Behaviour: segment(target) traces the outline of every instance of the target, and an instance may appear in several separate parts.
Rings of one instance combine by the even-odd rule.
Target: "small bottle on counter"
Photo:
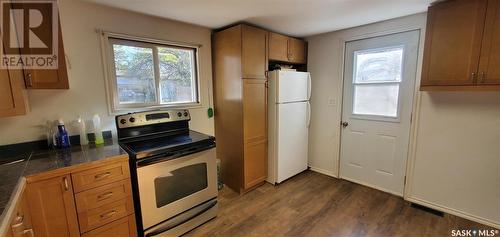
[[[95,114],[93,117],[94,132],[95,138],[95,145],[104,144],[104,139],[102,134],[101,121],[101,120],[98,114]]]
[[[87,137],[86,126],[84,119],[83,120],[81,116],[79,117],[78,117],[77,121],[79,129],[80,141],[80,145],[88,145],[89,142]]]
[[[57,133],[57,137],[56,142],[57,148],[61,149],[70,147],[70,141],[69,136],[66,130],[64,123],[62,119],[60,119],[58,120]]]

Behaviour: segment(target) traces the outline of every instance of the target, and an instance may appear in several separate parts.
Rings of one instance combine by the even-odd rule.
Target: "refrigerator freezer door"
[[[307,169],[308,165],[308,102],[299,102],[295,103],[277,104],[277,126],[277,130],[278,134],[277,139],[276,166],[276,183],[279,183]]]
[[[276,76],[277,82],[276,84],[277,88],[277,103],[285,103],[294,102],[305,101],[309,100],[310,96],[310,92],[311,84],[309,72],[278,71],[279,73],[277,77]]]

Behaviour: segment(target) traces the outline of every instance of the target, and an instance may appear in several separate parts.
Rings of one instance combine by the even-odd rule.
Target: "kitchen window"
[[[109,56],[108,63],[108,79],[110,96],[113,111],[141,108],[151,108],[183,106],[181,107],[199,105],[198,63],[198,46],[175,44],[161,41],[122,37],[117,37],[113,35],[106,35]]]

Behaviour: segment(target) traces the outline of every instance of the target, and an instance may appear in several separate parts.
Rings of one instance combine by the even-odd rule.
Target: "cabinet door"
[[[59,27],[58,52],[58,69],[49,70],[45,69],[26,69],[24,73],[24,77],[26,81],[26,87],[29,89],[69,89],[69,85],[67,72],[63,42],[61,30],[61,27]],[[29,52],[25,52],[23,53],[29,54]]]
[[[23,79],[23,75],[21,70],[14,70],[0,69],[0,117],[6,117],[11,116],[22,115],[26,114],[26,100],[24,92],[25,88]]]
[[[289,51],[289,55],[288,58],[290,62],[295,63],[302,64],[306,63],[306,45],[304,41],[293,38],[289,38],[288,47]]]
[[[486,19],[485,24],[485,30],[483,38],[483,46],[482,44],[480,63],[478,84],[500,84],[500,0],[489,0],[488,3]]]
[[[20,236],[33,236],[34,233],[31,222],[31,215],[29,210],[26,195],[23,191],[14,211],[14,215],[11,221],[11,231],[8,231],[7,236],[11,237],[11,236],[15,237]]]
[[[242,74],[243,78],[250,78],[265,79],[268,64],[267,59],[267,31],[246,25],[242,25]]]
[[[248,189],[253,187],[265,181],[267,177],[267,140],[260,141],[244,144],[244,189],[248,190]]]
[[[244,143],[245,143],[267,139],[267,84],[266,80],[260,80],[244,79],[243,86],[243,107]]]
[[[70,175],[66,175],[28,184],[27,189],[28,200],[32,218],[32,224],[35,232],[35,236],[40,237],[62,236],[73,237],[79,236],[79,231],[72,185]]]
[[[0,69],[0,117],[6,117],[11,116],[22,115],[26,114],[26,102],[24,93],[24,84],[22,72],[19,70],[12,70]]]
[[[458,86],[471,85],[475,83],[477,79],[477,71],[479,62],[480,50],[486,10],[487,0],[457,0],[440,3],[430,7],[427,16],[427,24],[421,86],[432,86],[453,85]]]
[[[288,60],[288,37],[283,35],[271,32],[269,34],[269,60],[274,60],[278,61],[287,62]]]
[[[264,181],[267,176],[267,84],[266,80],[252,80],[244,79],[243,90],[243,106],[244,140],[244,189],[248,189]]]

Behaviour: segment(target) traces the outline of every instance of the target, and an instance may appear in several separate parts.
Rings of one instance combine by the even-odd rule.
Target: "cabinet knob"
[[[477,76],[476,72],[472,72],[471,75],[471,79],[475,85],[477,82]]]
[[[27,85],[28,87],[32,87],[33,86],[32,77],[32,73],[27,73],[26,75]]]
[[[483,72],[481,72],[480,77],[480,81],[481,83],[485,83],[486,79],[486,74],[483,70]]]

